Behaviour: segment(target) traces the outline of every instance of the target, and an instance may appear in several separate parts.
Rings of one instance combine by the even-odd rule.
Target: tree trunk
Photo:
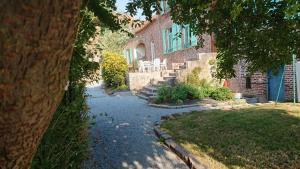
[[[24,169],[29,168],[34,154],[40,141],[52,118],[52,116],[61,101],[68,78],[69,65],[72,53],[74,40],[76,36],[81,5],[81,0],[1,0],[0,3],[0,104],[0,168]]]

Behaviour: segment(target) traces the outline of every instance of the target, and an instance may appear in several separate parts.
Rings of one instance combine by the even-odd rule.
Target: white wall
[[[297,83],[297,88],[298,102],[300,102],[300,62],[297,62],[296,65],[296,69]]]

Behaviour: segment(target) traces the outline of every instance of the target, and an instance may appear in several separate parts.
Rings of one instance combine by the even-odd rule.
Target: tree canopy
[[[189,24],[193,32],[199,35],[207,33],[214,35],[215,40],[215,44],[218,50],[218,77],[222,78],[226,78],[235,76],[234,66],[241,61],[247,63],[248,72],[251,73],[258,71],[266,72],[270,69],[277,70],[282,64],[290,64],[292,61],[292,55],[295,54],[300,58],[300,4],[299,0],[209,0],[205,1],[193,0],[167,0],[171,10],[172,20],[176,23],[184,25]],[[149,20],[152,14],[160,9],[156,0],[149,1],[147,0],[134,0],[127,5],[128,11],[134,14],[138,8],[142,9]],[[199,38],[199,47],[203,46],[203,39]]]

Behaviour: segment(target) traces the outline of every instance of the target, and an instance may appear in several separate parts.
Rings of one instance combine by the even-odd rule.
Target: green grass
[[[286,104],[280,104],[277,106],[272,105],[236,110],[212,110],[200,112],[194,112],[176,119],[166,121],[162,124],[162,128],[170,133],[178,143],[199,157],[199,159],[211,168],[282,168],[286,169],[291,168],[300,168],[300,105],[294,106]]]

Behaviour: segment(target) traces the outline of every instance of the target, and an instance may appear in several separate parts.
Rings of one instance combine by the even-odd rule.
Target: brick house
[[[203,35],[204,40],[204,47],[197,50],[193,47],[197,45],[197,38],[190,30],[188,25],[184,26],[180,26],[174,23],[171,19],[169,10],[166,2],[161,0],[161,6],[163,10],[160,14],[153,16],[152,22],[146,21],[144,25],[134,31],[135,37],[128,41],[128,43],[126,44],[124,53],[127,59],[130,64],[136,64],[136,60],[148,60],[150,61],[156,58],[160,58],[162,60],[166,58],[168,64],[168,68],[171,69],[178,63],[183,63],[190,60],[198,60],[199,54],[210,53],[216,52],[215,50],[212,36],[208,35]],[[181,37],[177,36],[181,32]]]
[[[193,47],[197,45],[197,36],[193,35],[188,25],[182,26],[175,24],[172,20],[170,15],[169,8],[166,1],[161,1],[161,5],[162,11],[153,17],[152,22],[147,21],[140,27],[134,31],[134,38],[130,39],[124,48],[124,54],[127,59],[128,63],[137,68],[137,60],[145,60],[152,61],[156,58],[160,58],[160,60],[167,59],[167,66],[169,70],[178,69],[180,65],[193,65],[186,68],[191,69],[200,65],[204,72],[201,76],[207,78],[211,78],[211,75],[205,75],[211,73],[209,71],[210,67],[208,63],[210,59],[215,59],[216,55],[216,49],[214,45],[214,41],[213,36],[206,34],[202,36],[204,40],[204,47],[197,49]],[[266,74],[260,73],[256,73],[249,77],[245,71],[246,67],[242,62],[235,66],[236,72],[236,78],[228,80],[229,82],[229,87],[235,92],[250,96],[254,96],[258,98],[258,101],[263,102],[270,100],[276,100],[282,76],[283,80],[281,84],[283,90],[281,90],[279,97],[279,101],[292,100],[292,65],[285,66],[285,68],[280,71],[278,75],[274,75],[271,71]],[[145,74],[138,77],[136,81],[131,83],[138,83],[139,78],[147,76]],[[181,32],[181,36],[177,35]],[[148,77],[153,77],[152,75]]]

